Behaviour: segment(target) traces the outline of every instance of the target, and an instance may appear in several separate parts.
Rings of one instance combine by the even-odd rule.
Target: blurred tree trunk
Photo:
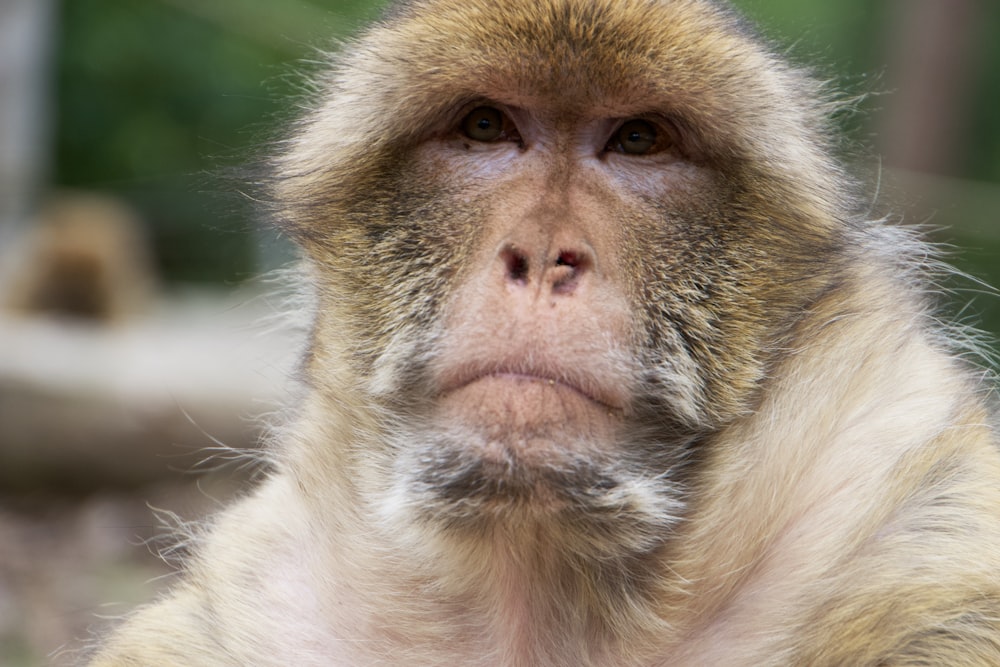
[[[881,151],[888,166],[913,171],[954,175],[961,169],[963,156],[959,153],[971,98],[970,93],[974,78],[975,51],[983,0],[892,0],[888,22],[887,88],[890,92],[881,119]]]
[[[27,218],[42,188],[48,168],[50,150],[49,101],[51,88],[50,61],[55,13],[53,0],[1,0],[0,5],[0,243]]]

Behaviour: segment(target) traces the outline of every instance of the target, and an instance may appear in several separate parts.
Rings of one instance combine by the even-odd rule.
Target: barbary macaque
[[[19,239],[9,256],[0,257],[14,265],[6,284],[0,284],[0,309],[27,315],[45,314],[102,324],[113,324],[129,320],[149,308],[156,287],[156,274],[141,220],[122,202],[100,194],[68,191],[57,194],[42,208],[29,232]]]
[[[253,492],[207,525],[182,580],[166,598],[138,612],[106,642],[94,665],[250,666],[539,666],[1000,665],[1000,463],[990,378],[964,358],[962,333],[938,321],[926,246],[909,231],[871,220],[865,191],[833,156],[836,140],[828,119],[837,105],[820,84],[773,53],[731,9],[706,0],[414,0],[397,5],[336,56],[317,100],[276,159],[272,194],[279,224],[301,244],[315,305],[301,404],[275,443],[275,472]]]

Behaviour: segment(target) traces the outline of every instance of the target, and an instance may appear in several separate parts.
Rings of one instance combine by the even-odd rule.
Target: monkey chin
[[[488,531],[539,531],[573,541],[582,552],[609,553],[644,551],[653,547],[676,521],[683,505],[680,487],[671,478],[664,460],[629,449],[623,429],[625,410],[605,402],[585,389],[544,376],[502,372],[478,376],[455,385],[442,392],[426,419],[413,421],[396,441],[391,486],[382,506],[393,519],[414,520],[453,535],[476,536]]]

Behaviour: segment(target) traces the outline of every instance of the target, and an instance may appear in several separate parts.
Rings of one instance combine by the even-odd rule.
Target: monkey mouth
[[[574,393],[587,400],[612,411],[622,409],[612,405],[608,401],[584,387],[553,376],[511,371],[496,371],[472,377],[457,386],[445,391],[444,393],[461,389],[477,382],[486,381],[500,383],[506,382],[523,389],[536,385],[559,391],[568,391]]]
[[[466,367],[444,372],[440,376],[440,397],[445,397],[479,383],[485,383],[497,388],[508,386],[515,390],[548,389],[556,392],[573,394],[607,411],[615,413],[623,413],[627,402],[624,392],[611,389],[588,372],[580,370],[570,371],[542,366],[525,366],[510,364],[492,366],[487,364],[471,364]]]
[[[570,378],[563,374],[533,369],[493,368],[454,376],[439,395],[436,405],[438,423],[461,425],[468,436],[463,447],[488,461],[517,461],[530,467],[536,464],[548,465],[568,455],[577,456],[597,442],[609,442],[618,427],[623,410],[612,395],[578,375]]]

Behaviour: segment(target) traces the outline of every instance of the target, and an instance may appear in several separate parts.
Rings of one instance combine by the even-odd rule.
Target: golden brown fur
[[[727,10],[705,0],[428,0],[402,5],[344,50],[323,85],[324,96],[288,143],[275,184],[280,222],[303,246],[316,302],[303,405],[278,446],[276,474],[210,525],[182,583],[164,600],[137,613],[107,644],[94,665],[468,665],[473,666],[1000,665],[1000,463],[989,384],[957,354],[957,338],[933,320],[921,258],[926,250],[906,232],[867,220],[828,145],[825,96],[812,80],[775,57]],[[627,119],[647,119],[666,142],[641,155],[623,151],[614,134]],[[472,139],[466,115],[484,106],[507,114],[499,140]]]

